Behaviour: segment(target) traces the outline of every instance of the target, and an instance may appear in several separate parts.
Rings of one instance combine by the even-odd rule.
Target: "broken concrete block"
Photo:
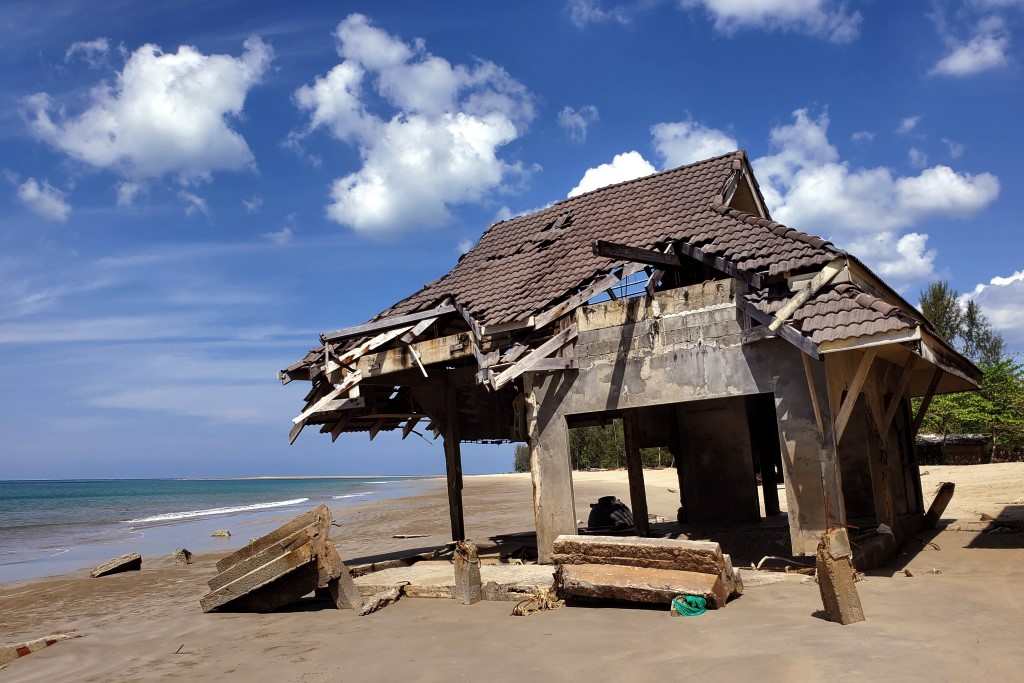
[[[193,555],[187,548],[180,548],[175,551],[173,555],[177,564],[183,566],[191,564]]]
[[[139,553],[129,553],[124,555],[111,559],[99,565],[92,570],[90,575],[94,578],[127,571],[136,571],[141,569],[142,558]]]
[[[454,590],[455,598],[465,605],[474,604],[482,599],[482,587],[480,571],[480,562],[477,547],[469,540],[456,543],[453,560],[454,568]]]
[[[633,537],[562,535],[555,539],[553,560],[557,564],[606,564],[688,571],[721,575],[725,568],[725,560],[719,544],[714,542],[677,539]]]
[[[673,598],[680,595],[697,595],[706,599],[709,610],[725,606],[729,594],[722,582],[721,575],[678,570],[601,564],[565,564],[560,566],[556,574],[556,585],[559,597],[581,597],[634,602],[670,604]]]
[[[817,579],[825,613],[828,620],[845,625],[866,620],[863,611],[855,585],[855,574],[845,529],[837,529],[824,534],[819,544],[816,557]]]
[[[211,537],[219,537],[228,538],[231,536],[231,532],[225,529],[216,530],[211,533]]]

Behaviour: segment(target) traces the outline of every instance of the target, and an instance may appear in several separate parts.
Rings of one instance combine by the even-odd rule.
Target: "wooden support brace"
[[[573,325],[552,337],[512,366],[495,376],[492,383],[496,391],[525,372],[531,370],[533,366],[550,355],[575,338],[577,334],[577,327]]]
[[[413,430],[421,418],[417,417],[414,417],[409,419],[403,427],[402,440],[406,439]]]
[[[802,305],[840,273],[845,266],[845,259],[839,258],[827,263],[818,274],[814,276],[805,288],[797,292],[775,315],[769,326],[770,331],[775,331]]]
[[[435,318],[457,311],[453,305],[447,304],[432,309],[404,315],[388,317],[360,325],[353,326],[325,333],[321,336],[324,341],[336,341],[348,338],[355,337],[370,333],[405,326],[429,318]]]
[[[917,434],[933,398],[943,371],[940,367],[936,366],[934,370],[928,387],[917,412],[913,419],[910,437],[914,438]]]
[[[805,376],[818,432],[820,440],[824,440],[824,425],[820,400],[815,386],[814,377],[814,370],[811,364],[811,359],[806,355],[801,354],[803,362]]]
[[[677,255],[688,257],[727,275],[745,281],[756,289],[761,289],[764,284],[760,274],[741,271],[731,262],[723,258],[706,254],[698,247],[684,242],[676,242],[673,246]]]
[[[836,445],[840,443],[855,405],[867,379],[873,362],[877,354],[877,348],[870,348],[864,351],[854,375],[848,388],[846,396],[841,405],[835,420]]]
[[[643,269],[643,264],[637,263],[631,263],[621,268],[621,272],[617,268],[581,291],[562,302],[543,312],[535,317],[535,329],[541,329],[556,319],[582,305],[595,296],[614,286],[627,277]]]
[[[817,345],[810,339],[804,336],[790,325],[784,324],[775,332],[785,340],[813,359],[820,360],[821,356]],[[760,310],[750,303],[737,296],[736,304],[739,309],[766,327],[771,323],[772,316]]]

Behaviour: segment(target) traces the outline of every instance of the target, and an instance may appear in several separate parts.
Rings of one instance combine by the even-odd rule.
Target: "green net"
[[[682,595],[673,599],[671,605],[672,609],[682,616],[693,617],[702,615],[706,610],[706,601],[704,597],[693,595]]]

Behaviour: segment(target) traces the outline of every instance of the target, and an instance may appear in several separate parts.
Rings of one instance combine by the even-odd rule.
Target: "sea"
[[[126,552],[142,552],[144,565],[147,556],[163,556],[183,546],[193,552],[231,550],[275,528],[288,519],[322,503],[337,507],[414,494],[423,488],[427,479],[412,477],[321,477],[307,478],[61,480],[0,481],[0,583],[65,573],[89,567]],[[231,538],[211,537],[213,530],[229,529]]]

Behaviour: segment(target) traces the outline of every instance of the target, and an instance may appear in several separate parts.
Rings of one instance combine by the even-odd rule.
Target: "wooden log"
[[[142,559],[140,553],[129,553],[124,555],[111,559],[95,567],[90,573],[91,577],[96,578],[126,571],[137,571],[141,569]]]
[[[308,585],[300,592],[292,586],[280,586],[280,599],[290,602],[314,590],[315,586],[315,558],[313,544],[307,543],[273,559],[201,598],[200,603],[204,613],[219,608],[258,590],[308,565],[313,567],[314,572]]]
[[[837,529],[824,534],[819,543],[816,556],[816,575],[826,617],[830,621],[845,625],[866,620],[855,585],[855,571],[850,553],[848,541],[843,542],[846,537],[846,529]]]
[[[330,512],[326,505],[320,505],[296,517],[269,533],[252,541],[242,548],[218,561],[216,565],[218,573],[262,551],[315,522],[326,528],[330,526]]]
[[[955,483],[951,482],[942,482],[939,487],[931,504],[926,514],[926,526],[929,528],[935,528],[938,524],[955,491]]]
[[[684,571],[628,566],[584,564],[582,565],[561,565],[556,574],[555,581],[559,597],[578,597],[646,603],[668,604],[678,595],[696,595],[705,598],[708,608],[713,609],[725,606],[729,593],[723,585],[720,575]]]
[[[477,547],[470,541],[461,541],[456,544],[453,561],[454,569],[454,579],[455,583],[454,590],[455,599],[465,605],[474,604],[482,599],[482,587],[480,571],[480,562]]]

